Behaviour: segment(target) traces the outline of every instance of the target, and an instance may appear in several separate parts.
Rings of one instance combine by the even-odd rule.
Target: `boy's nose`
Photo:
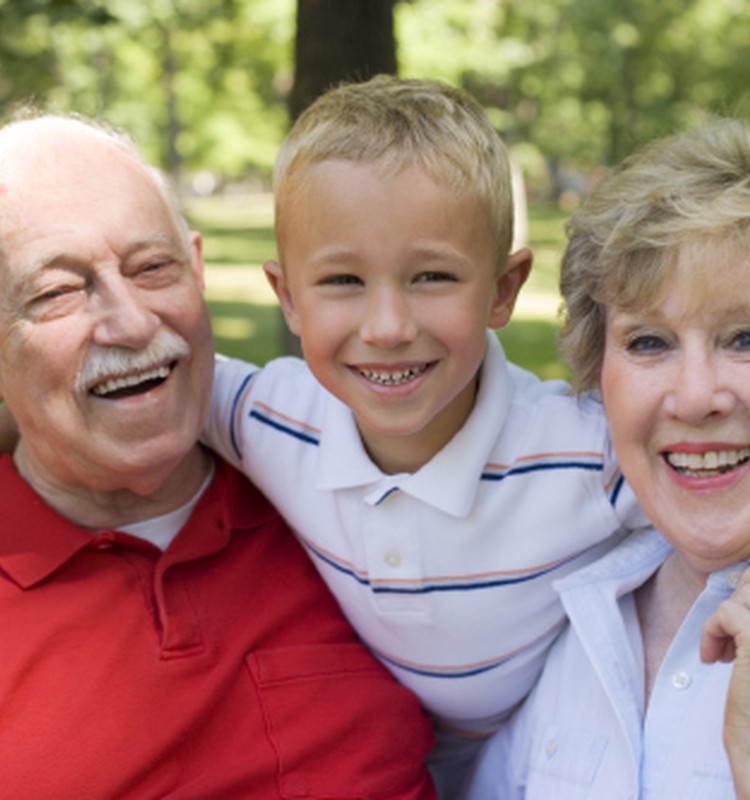
[[[413,315],[407,298],[398,290],[389,289],[378,291],[371,296],[366,304],[365,315],[360,328],[360,335],[363,341],[382,348],[391,349],[414,339],[417,332],[417,325]]]

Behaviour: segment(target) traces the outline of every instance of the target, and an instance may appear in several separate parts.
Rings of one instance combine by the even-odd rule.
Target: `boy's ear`
[[[298,336],[300,335],[299,319],[294,302],[281,266],[278,261],[268,260],[263,265],[266,276],[270,284],[279,300],[286,322],[291,332]]]
[[[495,281],[495,298],[491,308],[488,326],[495,329],[505,326],[511,318],[519,292],[529,276],[533,259],[532,252],[527,248],[523,248],[509,256],[504,269]]]

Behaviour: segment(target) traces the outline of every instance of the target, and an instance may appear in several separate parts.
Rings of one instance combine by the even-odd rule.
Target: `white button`
[[[387,565],[391,567],[395,568],[400,566],[402,562],[401,556],[399,552],[395,550],[391,550],[385,553],[384,559]]]
[[[545,752],[548,758],[554,756],[558,749],[557,740],[551,739],[546,742],[545,748]]]
[[[671,681],[674,688],[680,690],[688,688],[692,681],[690,674],[684,670],[680,670],[673,674]]]

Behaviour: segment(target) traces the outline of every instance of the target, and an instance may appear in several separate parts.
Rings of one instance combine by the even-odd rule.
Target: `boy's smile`
[[[354,411],[366,448],[384,471],[415,471],[445,445],[466,421],[474,402],[478,372],[486,348],[486,329],[505,325],[531,262],[526,250],[512,257],[502,277],[498,277],[499,256],[486,211],[475,197],[442,187],[418,167],[406,167],[395,173],[383,173],[374,165],[330,160],[307,169],[291,193],[280,238],[281,264],[266,264],[268,275],[280,298],[289,326],[300,336],[306,360],[320,382]]]

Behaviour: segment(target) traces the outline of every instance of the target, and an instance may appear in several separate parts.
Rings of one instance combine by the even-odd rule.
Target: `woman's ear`
[[[519,292],[529,276],[533,260],[532,252],[527,248],[522,248],[508,257],[504,268],[497,278],[495,284],[495,295],[490,314],[488,326],[495,329],[503,327],[510,321]]]

